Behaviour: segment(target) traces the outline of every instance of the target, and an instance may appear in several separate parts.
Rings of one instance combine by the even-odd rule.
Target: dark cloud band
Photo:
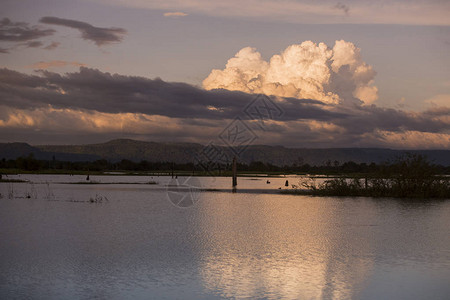
[[[244,113],[245,107],[255,99],[256,95],[236,91],[220,90],[207,91],[184,83],[168,82],[157,79],[112,74],[89,68],[81,67],[79,72],[60,74],[47,71],[39,71],[41,75],[30,75],[7,69],[0,69],[0,105],[8,108],[31,110],[49,107],[115,114],[120,113],[135,113],[172,118],[179,123],[206,128],[219,127],[238,116],[245,120],[251,118]],[[367,134],[372,134],[377,131],[402,132],[410,131],[430,133],[448,134],[450,128],[446,118],[450,113],[450,108],[439,108],[419,113],[408,112],[374,106],[355,105],[328,105],[316,100],[288,98],[271,99],[282,112],[276,123],[266,126],[266,138],[276,134],[279,138],[278,142],[283,143],[282,138],[291,141],[300,136],[311,141],[324,141],[324,137],[318,137],[308,122],[319,122],[340,129],[329,132],[327,138],[335,141],[339,140],[341,145],[354,145]]]

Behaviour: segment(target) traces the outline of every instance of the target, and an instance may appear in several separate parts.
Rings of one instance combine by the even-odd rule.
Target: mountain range
[[[231,151],[229,147],[215,146],[214,151],[210,152],[212,148],[208,148],[203,145],[194,143],[170,143],[150,142],[125,139],[117,139],[105,143],[78,145],[31,145],[24,143],[0,143],[0,158],[11,159],[32,154],[37,159],[43,160],[78,161],[92,161],[100,159],[105,159],[113,162],[125,159],[137,162],[144,160],[155,162],[173,162],[178,163],[195,162],[206,157],[218,157],[213,153],[220,152],[229,160],[236,154]],[[252,145],[245,148],[236,148],[239,153],[238,158],[240,162],[249,163],[253,161],[259,161],[279,166],[297,164],[324,165],[328,163],[333,164],[337,162],[342,163],[350,161],[358,163],[379,163],[393,160],[406,152],[425,155],[431,162],[445,166],[450,166],[450,150],[397,150],[381,148],[327,148],[323,149],[303,148],[287,148],[282,146]]]

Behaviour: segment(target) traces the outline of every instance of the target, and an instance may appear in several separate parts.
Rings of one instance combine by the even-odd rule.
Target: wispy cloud
[[[61,44],[58,42],[53,42],[51,43],[42,49],[48,50],[52,50],[58,47]]]
[[[29,48],[38,48],[42,46],[44,44],[40,41],[31,41],[24,44],[24,45]]]
[[[124,28],[117,28],[113,27],[107,28],[96,27],[88,23],[80,21],[55,17],[44,17],[40,19],[41,23],[53,25],[57,25],[64,26],[76,29],[80,31],[83,39],[92,41],[99,46],[122,41],[123,37],[127,32]]]
[[[433,107],[446,107],[450,108],[450,94],[439,94],[429,99],[425,100],[425,102]],[[449,117],[450,119],[450,114]]]
[[[4,42],[9,43],[9,47],[0,47],[0,53],[5,54],[10,53],[10,51],[16,49],[20,47],[31,48],[40,48],[44,43],[38,40],[48,36],[55,34],[55,30],[42,28],[38,26],[31,26],[25,22],[13,22],[8,18],[4,18],[0,20],[0,42]]]
[[[334,8],[342,11],[347,15],[349,14],[350,8],[350,7],[345,4],[344,4],[340,2],[338,2],[334,7]]]
[[[54,35],[56,31],[52,29],[47,29],[40,26],[31,26],[25,22],[14,22],[7,18],[3,18],[0,22],[0,42],[6,42],[10,44],[9,47],[0,47],[0,53],[9,53],[13,50],[23,48],[41,48],[47,50],[52,50],[58,47],[60,43],[58,42],[53,42],[49,44],[45,47],[41,47],[45,44],[40,39],[50,36]]]
[[[163,14],[166,17],[183,17],[189,15],[183,12],[167,12]]]
[[[365,24],[397,24],[420,25],[450,25],[448,14],[450,10],[450,2],[441,0],[347,0],[343,1],[329,0],[318,1],[304,0],[232,0],[222,1],[200,0],[156,0],[152,1],[132,0],[125,1],[113,1],[115,5],[119,2],[122,6],[171,11],[180,11],[211,16],[239,18],[261,18],[272,21],[292,23],[304,23],[327,24],[342,23]],[[111,5],[111,0],[99,0]],[[342,18],[343,11],[347,17]]]
[[[43,61],[27,66],[28,68],[37,69],[43,69],[43,70],[51,68],[56,68],[69,66],[80,67],[87,66],[84,64],[79,62],[71,61],[73,62],[58,60],[52,60],[54,61],[49,61],[47,62]]]
[[[13,22],[7,18],[3,18],[0,22],[0,41],[13,42],[20,42],[29,41],[52,35],[56,31],[52,29],[44,29],[37,26],[29,26],[29,24],[24,22]]]

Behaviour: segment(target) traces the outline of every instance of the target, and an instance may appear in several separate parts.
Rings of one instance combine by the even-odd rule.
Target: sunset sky
[[[450,1],[442,0],[363,1],[264,0],[218,1],[196,0],[149,1],[143,0],[1,0],[0,22],[0,142],[27,142],[31,144],[71,144],[104,142],[116,138],[130,138],[150,141],[195,142],[206,144],[216,140],[224,129],[238,117],[258,136],[253,143],[299,147],[382,147],[402,149],[450,149]],[[266,120],[263,128],[244,111],[258,93],[269,95],[281,114]]]

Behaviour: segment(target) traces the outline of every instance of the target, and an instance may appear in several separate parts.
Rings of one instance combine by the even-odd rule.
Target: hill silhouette
[[[204,145],[193,143],[169,143],[140,141],[128,139],[117,139],[105,143],[78,145],[40,145],[34,146],[24,143],[6,143],[0,144],[0,158],[11,159],[32,154],[37,159],[50,160],[54,158],[61,161],[93,161],[99,159],[105,159],[111,161],[118,161],[125,159],[137,162],[144,160],[151,162],[171,162],[180,163],[195,162],[198,153],[204,149]],[[379,163],[394,159],[406,152],[426,156],[431,162],[445,166],[450,166],[450,150],[397,150],[381,148],[327,148],[323,149],[309,148],[288,148],[281,146],[251,145],[240,155],[239,160],[244,163],[259,161],[279,166],[298,164],[323,165],[341,163],[351,161],[358,163]],[[217,147],[229,157],[234,156],[228,147]]]

